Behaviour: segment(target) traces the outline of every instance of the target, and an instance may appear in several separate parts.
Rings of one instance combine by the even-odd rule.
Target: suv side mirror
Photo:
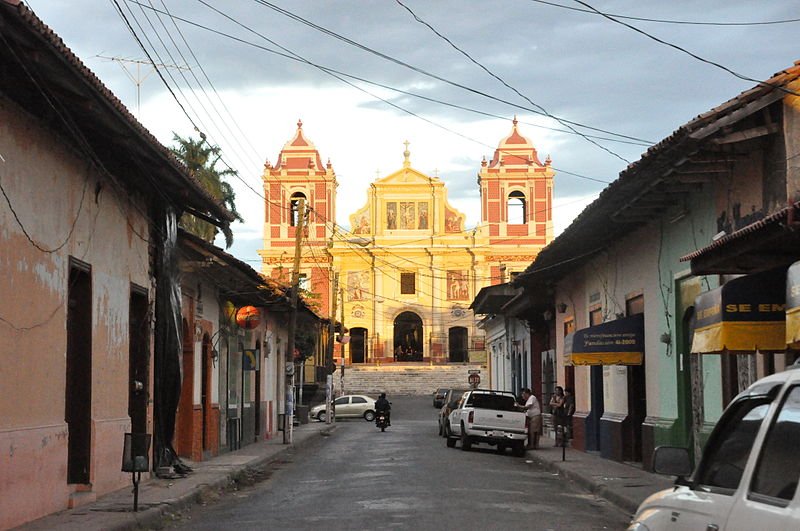
[[[677,476],[679,481],[692,473],[692,469],[688,449],[677,447],[662,446],[655,449],[653,457],[653,467],[655,472],[660,474]]]

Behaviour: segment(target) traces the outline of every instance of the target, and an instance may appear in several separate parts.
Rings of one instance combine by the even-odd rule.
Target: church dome
[[[490,168],[498,166],[528,166],[534,164],[538,166],[544,166],[538,158],[537,152],[531,141],[519,133],[518,126],[518,120],[514,116],[511,133],[501,140],[497,148],[491,161],[488,165]]]
[[[275,169],[297,170],[304,171],[312,170],[316,171],[325,170],[320,155],[314,144],[309,140],[305,136],[302,129],[303,124],[302,120],[298,120],[295,135],[285,144],[278,157],[278,161],[275,166]]]

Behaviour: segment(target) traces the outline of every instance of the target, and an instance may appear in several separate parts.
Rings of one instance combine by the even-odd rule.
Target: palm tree
[[[223,206],[232,213],[237,221],[244,221],[236,209],[235,200],[235,194],[232,187],[224,178],[237,175],[237,171],[230,168],[220,170],[215,166],[222,158],[220,147],[209,145],[202,133],[200,139],[184,138],[173,132],[173,141],[177,144],[170,149],[175,156],[185,164],[190,174],[197,179],[207,192]],[[183,214],[179,224],[186,230],[211,243],[215,238],[219,228],[190,214]],[[229,248],[233,242],[233,234],[229,231],[225,231],[226,247]]]

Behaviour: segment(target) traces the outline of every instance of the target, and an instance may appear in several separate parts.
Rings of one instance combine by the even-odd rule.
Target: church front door
[[[354,328],[350,331],[351,339],[350,345],[351,359],[351,363],[364,363],[367,358],[367,347],[368,331],[364,328]]]
[[[395,361],[423,361],[423,326],[421,318],[416,314],[412,312],[403,312],[396,317],[394,323],[394,355]]]

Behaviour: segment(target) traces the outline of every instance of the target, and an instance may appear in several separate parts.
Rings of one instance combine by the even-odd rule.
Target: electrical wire
[[[140,3],[134,0],[125,0],[128,2],[163,14],[177,20],[274,54],[289,59],[305,63],[322,71],[375,99],[380,100],[398,110],[427,122],[450,133],[491,149],[495,147],[475,139],[432,121],[362,88],[340,77],[345,77],[419,98],[490,116],[497,116],[456,105],[377,83],[314,63],[281,46],[267,37],[230,17],[202,0],[197,0],[201,3],[245,29],[286,51],[285,54],[216,30]],[[632,140],[631,144],[641,142],[641,145],[651,145],[647,141],[601,129],[578,124],[582,127]],[[559,168],[553,167],[555,171],[583,179],[608,185],[609,181],[587,176]],[[537,114],[542,114],[541,112],[525,107],[519,107]],[[562,120],[566,123],[576,124],[567,120]],[[569,131],[557,130],[564,133]],[[541,127],[535,124],[530,125]],[[248,184],[248,188],[253,189]],[[280,208],[285,208],[282,204]]]
[[[447,43],[470,61],[499,82],[539,110],[546,116],[556,121],[584,139],[599,148],[618,158],[629,165],[630,161],[621,156],[617,153],[600,144],[591,138],[576,129],[568,123],[553,115],[542,106],[536,103],[487,67],[478,61],[462,48],[457,45],[449,38],[444,35],[429,23],[421,18],[410,8],[400,0],[395,0],[395,2],[409,12],[416,21],[428,28],[436,35]]]
[[[338,74],[351,79],[394,91],[406,95],[484,115],[496,117],[499,116],[457,105],[385,85],[312,62],[283,47],[267,37],[212,6],[201,0],[199,2],[248,31],[266,40],[287,52],[283,53],[260,45],[210,27],[139,2],[135,0],[124,0],[127,2],[164,15],[181,22],[255,48],[292,60],[305,63],[321,70]],[[652,145],[652,141],[595,127],[565,119],[558,118],[564,122],[581,128],[615,136],[648,146]],[[545,116],[541,111],[500,99],[500,102],[534,114]],[[550,128],[536,124],[525,122],[532,126],[553,130],[569,134],[575,134],[570,131]],[[606,138],[587,135],[596,138],[612,141],[620,141]]]
[[[291,208],[283,204],[277,203],[268,199],[256,190],[251,186],[236,172],[234,176],[240,180],[245,186],[257,195],[268,203],[279,207],[285,210]],[[225,17],[234,22],[248,30],[265,39],[269,42],[277,46],[279,46],[270,39],[251,29],[235,20],[224,13],[209,5],[201,0],[199,1],[219,14]],[[602,180],[589,177],[559,169],[554,167],[553,169],[564,173],[589,180],[591,180],[602,183],[607,184],[607,181]],[[156,9],[151,6],[149,6],[149,10],[150,9],[158,13],[161,13],[167,16],[172,17],[172,15],[167,12],[162,12]],[[137,5],[143,9],[147,9],[148,7],[143,4],[133,1],[135,2],[129,2]],[[492,146],[470,138],[471,140],[487,147],[491,148]],[[302,62],[306,62],[310,64],[307,60],[294,54],[296,56],[293,58],[299,58]],[[227,163],[223,157],[222,162],[231,169],[231,165]],[[458,133],[447,128],[443,128],[456,134],[460,134]],[[288,53],[293,54],[291,51],[281,47],[283,49]],[[386,102],[396,107],[398,107],[390,102]],[[355,87],[360,90],[360,87]],[[346,79],[342,81],[347,82]],[[178,18],[177,16],[172,18]],[[434,123],[434,125],[439,125]],[[310,183],[310,179],[306,178],[308,179]]]
[[[138,5],[141,7],[149,7],[142,4],[139,4],[138,2],[131,2]],[[257,193],[261,198],[262,196],[251,187],[248,185],[247,185],[252,191]],[[280,207],[285,209],[288,208],[288,207],[284,205],[280,205]],[[201,0],[200,0],[204,5],[209,5],[207,4]],[[390,265],[390,263],[385,261],[384,262],[388,265]],[[150,6],[150,9],[152,9],[156,11],[159,11],[157,10],[156,10]],[[275,203],[268,200],[267,201],[273,204],[275,204]],[[137,41],[141,43],[141,39],[140,41],[137,37]],[[246,183],[247,184],[243,179],[239,179]],[[162,76],[162,80],[165,82],[166,82],[163,78]],[[167,12],[167,16],[171,16],[168,14]],[[128,24],[129,26],[130,29],[130,24]],[[442,271],[445,271],[443,268]],[[225,164],[227,165],[226,161]],[[267,40],[269,40],[268,38]],[[265,197],[264,199],[266,199]],[[131,29],[132,31],[132,28]],[[149,57],[149,54],[148,55]],[[174,79],[173,80],[174,82]],[[223,161],[224,163],[224,160]]]
[[[684,48],[672,43],[666,41],[623,21],[617,19],[610,15],[600,11],[582,0],[572,0],[577,3],[586,7],[594,12],[615,23],[626,27],[660,44],[670,47],[695,59],[703,63],[713,66],[726,72],[742,80],[753,82],[760,86],[768,87],[796,96],[800,96],[800,94],[784,87],[759,80],[739,73],[724,65],[704,58]]]
[[[647,22],[667,24],[684,25],[713,26],[755,26],[784,24],[800,22],[800,18],[765,21],[737,22],[713,22],[695,21],[671,19],[663,19],[643,17],[629,16],[608,13],[614,18]],[[544,0],[529,0],[534,2],[564,9],[586,13],[597,14],[596,11],[569,6]]]
[[[525,108],[507,100],[497,97],[485,92],[451,80],[405,62],[382,52],[376,50],[324,27],[314,23],[292,12],[278,6],[266,0],[253,0],[260,4],[289,18],[366,52],[393,63],[449,85],[500,103],[523,109],[555,119],[555,116],[543,111],[539,105],[533,104],[540,109]],[[612,151],[590,140],[591,143],[626,162],[628,161]],[[567,123],[580,127],[585,125],[572,121],[558,119],[562,125]]]

